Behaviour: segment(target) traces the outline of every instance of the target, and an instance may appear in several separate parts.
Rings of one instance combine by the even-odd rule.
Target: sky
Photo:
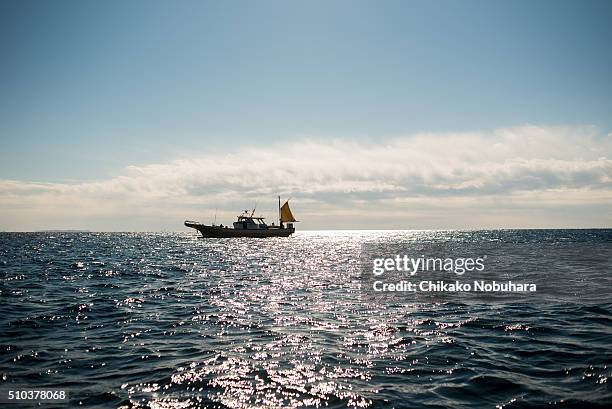
[[[120,231],[181,230],[186,219],[230,223],[241,210],[257,205],[258,213],[275,218],[277,194],[289,199],[301,229],[403,229],[573,227],[612,227],[612,3],[608,1],[308,1],[209,1],[4,1],[0,2],[0,230],[82,229]]]

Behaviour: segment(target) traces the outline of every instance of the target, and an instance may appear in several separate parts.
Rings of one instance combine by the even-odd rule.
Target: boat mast
[[[281,218],[281,205],[280,194],[278,197],[278,209],[279,223],[279,227],[280,227],[282,223]]]

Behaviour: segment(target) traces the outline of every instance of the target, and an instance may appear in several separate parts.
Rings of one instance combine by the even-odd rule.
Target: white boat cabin
[[[258,229],[269,229],[265,222],[263,217],[243,216],[239,216],[237,221],[233,223],[235,229],[251,230]]]

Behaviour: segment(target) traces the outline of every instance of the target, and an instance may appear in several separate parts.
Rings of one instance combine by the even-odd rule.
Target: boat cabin
[[[268,229],[268,227],[264,220],[264,217],[258,217],[242,215],[239,216],[237,221],[233,223],[235,229],[249,230],[258,229]]]

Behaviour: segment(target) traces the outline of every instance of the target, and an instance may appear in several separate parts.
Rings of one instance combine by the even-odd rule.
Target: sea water
[[[612,230],[509,230],[501,231],[355,231],[299,232],[289,238],[255,239],[203,239],[191,233],[0,233],[0,387],[67,390],[70,407],[215,407],[219,408],[276,407],[359,407],[366,408],[580,406],[612,406],[612,321],[611,278]],[[366,244],[418,243],[418,257],[441,243],[466,256],[487,256],[486,268],[545,282],[575,281],[581,292],[553,292],[499,300],[458,295],[433,299],[367,297],[361,277],[369,272],[362,256]],[[44,407],[67,407],[57,402]]]

